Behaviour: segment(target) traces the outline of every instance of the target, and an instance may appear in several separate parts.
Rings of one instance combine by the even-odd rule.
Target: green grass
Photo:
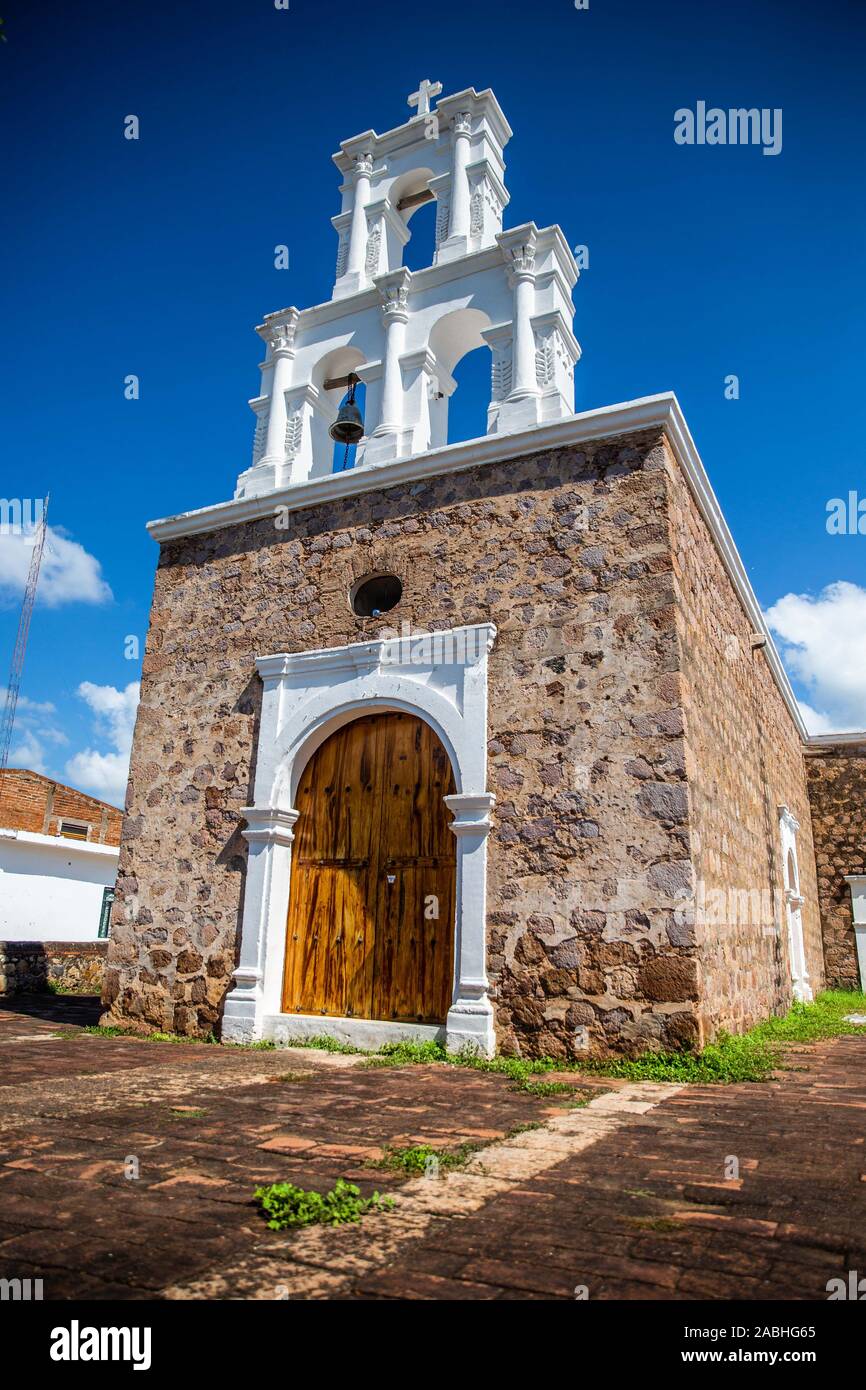
[[[466,1142],[451,1150],[439,1148],[426,1144],[420,1144],[402,1148],[394,1146],[386,1146],[381,1159],[369,1161],[368,1166],[399,1172],[407,1176],[416,1176],[430,1171],[431,1161],[435,1162],[435,1171],[442,1172],[465,1165],[481,1145],[474,1143]]]
[[[488,1060],[468,1049],[449,1054],[440,1043],[404,1041],[386,1044],[374,1054],[326,1035],[291,1039],[287,1045],[365,1057],[365,1066],[447,1065],[504,1075],[512,1082],[512,1089],[539,1096],[564,1095],[573,1089],[567,1082],[541,1082],[533,1079],[553,1071],[641,1080],[715,1084],[765,1080],[781,1065],[793,1070],[795,1065],[787,1060],[789,1045],[866,1032],[866,1026],[845,1022],[845,1014],[866,1012],[866,994],[840,991],[826,991],[809,1004],[795,1004],[785,1016],[771,1018],[742,1035],[722,1034],[700,1052],[670,1051],[648,1052],[632,1058],[585,1059],[565,1061],[548,1057],[532,1059],[498,1056]],[[80,1031],[102,1037],[123,1037],[152,1042],[218,1044],[217,1037],[193,1038],[161,1031],[143,1035],[121,1027],[92,1025]],[[247,1044],[222,1044],[247,1050],[272,1050],[276,1045],[270,1040]]]
[[[449,1054],[438,1042],[415,1043],[407,1041],[386,1044],[375,1054],[366,1054],[365,1065],[375,1067],[442,1064],[463,1067],[507,1076],[516,1090],[538,1095],[564,1094],[572,1088],[566,1082],[539,1082],[531,1079],[551,1071],[642,1080],[713,1084],[766,1080],[780,1065],[795,1069],[785,1061],[788,1045],[866,1032],[866,1026],[845,1022],[844,1014],[866,1011],[866,994],[827,990],[809,1004],[795,1004],[785,1016],[771,1018],[742,1035],[722,1034],[700,1052],[684,1051],[648,1052],[632,1058],[590,1059],[565,1061],[548,1057],[533,1059],[499,1056],[488,1060],[469,1050]],[[304,1040],[306,1046],[325,1046],[334,1051],[362,1051],[326,1038]]]
[[[840,991],[826,991],[809,1004],[795,1003],[785,1016],[770,1018],[742,1035],[720,1034],[717,1040],[699,1052],[670,1052],[650,1053],[631,1059],[587,1060],[582,1069],[592,1074],[647,1080],[723,1084],[741,1081],[764,1081],[776,1070],[785,1065],[786,1045],[866,1032],[866,1027],[845,1022],[844,1014],[866,1011],[866,995]]]
[[[342,1042],[327,1034],[323,1034],[310,1037],[290,1038],[281,1046],[295,1048],[307,1048],[335,1053],[356,1055],[364,1053],[364,1049]]]
[[[368,1198],[362,1198],[358,1187],[341,1178],[336,1181],[333,1189],[325,1193],[304,1189],[287,1182],[270,1184],[256,1189],[254,1195],[260,1203],[269,1228],[276,1230],[320,1224],[336,1226],[359,1221],[361,1216],[372,1210],[387,1211],[394,1205],[393,1199],[375,1192]]]
[[[88,1025],[81,1028],[79,1032],[100,1037],[121,1037],[136,1041],[154,1043],[207,1045],[252,1051],[275,1051],[276,1044],[271,1040],[259,1040],[252,1043],[221,1043],[214,1033],[210,1033],[202,1037],[182,1035],[160,1030],[144,1033],[114,1025]]]
[[[516,1084],[508,1089],[542,1097],[561,1095],[571,1095],[576,1088],[572,1083],[537,1081],[527,1079]]]

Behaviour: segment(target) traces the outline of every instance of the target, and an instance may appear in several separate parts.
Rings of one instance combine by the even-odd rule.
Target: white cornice
[[[274,516],[277,509],[282,513],[334,502],[344,497],[414,482],[419,480],[604,438],[656,428],[663,430],[682,469],[700,511],[713,536],[721,558],[753,628],[765,637],[764,655],[803,742],[811,744],[799,707],[760,607],[675,395],[668,392],[585,412],[509,434],[495,434],[377,465],[320,477],[258,495],[234,500],[147,523],[150,534],[160,543]]]
[[[806,742],[807,746],[807,752],[819,753],[840,746],[850,746],[866,748],[866,731],[852,731],[818,735],[809,735]]]
[[[417,114],[404,123],[381,134],[369,129],[340,143],[340,150],[332,156],[332,160],[343,175],[351,172],[355,155],[369,149],[378,159],[387,153],[392,154],[402,146],[416,144],[422,124]],[[436,112],[447,121],[451,119],[452,112],[468,106],[475,114],[482,113],[488,116],[492,133],[500,148],[504,148],[513,133],[492,90],[488,88],[479,93],[471,88],[439,100],[436,104]]]
[[[503,264],[503,253],[497,244],[448,261],[440,262],[411,273],[411,295],[425,293],[459,279]],[[295,349],[300,346],[305,332],[336,320],[352,317],[367,308],[377,308],[380,300],[374,287],[370,286],[338,299],[323,301],[298,312],[295,340]],[[578,273],[559,226],[554,225],[539,229],[531,222],[509,230],[501,236],[515,236],[518,240],[531,229],[535,236],[537,254],[553,246],[560,267],[560,279],[565,299],[569,297]],[[267,315],[255,331],[265,339],[277,319],[288,314],[290,310],[283,310]],[[574,268],[574,279],[570,279],[561,268],[567,265],[566,255]],[[556,275],[555,269],[545,273]],[[272,366],[270,359],[265,365]]]
[[[497,632],[495,624],[485,623],[444,630],[417,631],[403,636],[377,638],[364,643],[351,643],[337,647],[264,655],[256,658],[256,668],[263,680],[277,680],[302,672],[326,670],[332,672],[349,670],[359,672],[385,664],[395,667],[405,664],[420,668],[423,663],[423,653],[436,645],[460,652],[460,665],[471,666],[483,659],[492,648]]]

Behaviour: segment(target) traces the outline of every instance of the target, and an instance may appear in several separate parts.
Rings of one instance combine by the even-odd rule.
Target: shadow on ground
[[[63,1026],[89,1026],[98,1024],[102,1011],[100,995],[68,995],[45,993],[21,994],[0,1000],[0,1014],[7,1013],[39,1019]]]

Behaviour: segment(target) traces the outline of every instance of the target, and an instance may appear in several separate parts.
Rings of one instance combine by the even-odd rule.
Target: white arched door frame
[[[485,624],[430,634],[420,634],[320,650],[260,657],[255,661],[264,686],[252,806],[243,809],[249,848],[238,966],[224,1012],[222,1035],[225,1040],[284,1039],[327,1031],[342,1040],[371,1047],[396,1038],[441,1039],[453,1051],[465,1046],[492,1056],[496,1041],[486,968],[486,845],[494,798],[486,789],[487,702],[487,658],[496,636],[495,626]],[[452,1001],[444,1027],[351,1018],[340,1019],[282,1014],[282,983],[294,824],[299,814],[292,804],[302,772],[313,753],[336,730],[371,710],[400,710],[424,719],[439,736],[451,760],[457,791],[444,799],[454,818],[451,827],[457,839],[454,974]]]

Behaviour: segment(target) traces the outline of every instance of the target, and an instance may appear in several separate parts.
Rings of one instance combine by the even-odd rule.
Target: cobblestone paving
[[[826,1298],[827,1279],[866,1266],[866,1037],[847,1038],[798,1050],[791,1069],[770,1083],[719,1088],[616,1084],[572,1078],[585,1104],[513,1091],[506,1078],[444,1067],[368,1068],[356,1058],[298,1050],[274,1052],[96,1037],[80,1032],[99,1012],[98,1001],[30,996],[0,1005],[0,1278],[43,1278],[45,1298],[572,1298],[583,1285],[591,1298]],[[395,1210],[350,1227],[275,1234],[266,1229],[250,1196],[257,1183],[286,1179],[322,1190],[339,1177],[398,1195]],[[467,1167],[437,1179],[402,1180],[369,1166],[386,1146],[422,1142],[449,1148],[468,1141],[481,1147]],[[139,1178],[124,1176],[130,1158],[138,1163]]]

